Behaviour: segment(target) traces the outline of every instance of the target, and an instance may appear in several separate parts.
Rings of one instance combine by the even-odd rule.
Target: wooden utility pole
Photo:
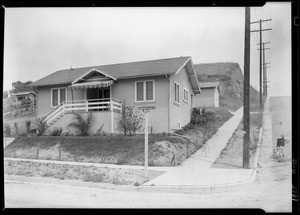
[[[266,96],[267,94],[267,73],[266,69],[270,67],[266,67],[267,62],[266,64],[265,60],[266,62],[265,51],[266,50],[272,49],[270,48],[265,48],[265,44],[269,44],[271,42],[264,42],[266,43],[262,43],[263,47],[262,49],[257,49],[260,50],[261,50],[263,54],[262,53],[263,57],[262,69],[263,71],[263,95]]]
[[[259,21],[251,22],[250,24],[260,23],[259,24],[259,30],[254,30],[250,32],[259,32],[260,34],[260,43],[258,45],[260,46],[259,51],[260,49],[260,58],[259,75],[259,84],[260,100],[260,108],[263,108],[262,95],[263,80],[262,79],[263,68],[262,51],[262,31],[265,31],[272,30],[271,28],[267,29],[262,29],[262,22],[271,21],[271,19],[262,20],[260,19]]]
[[[244,113],[243,126],[244,130],[243,145],[243,168],[248,169],[249,169],[249,160],[250,148],[249,143],[250,143],[249,139],[250,135],[249,136],[250,128],[250,104],[249,106],[250,100],[249,96],[250,82],[250,7],[246,7],[245,10],[245,33],[244,64]]]

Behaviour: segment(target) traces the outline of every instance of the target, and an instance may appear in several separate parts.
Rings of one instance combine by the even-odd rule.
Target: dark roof
[[[98,66],[94,66],[79,68],[60,70],[53,73],[29,85],[30,86],[43,86],[63,84],[69,84],[92,69],[96,69],[114,77],[117,79],[131,78],[136,77],[154,76],[170,74],[176,73],[179,69],[183,67],[186,62],[191,58],[189,57],[179,57],[175,58],[161,59],[155,60],[143,61],[127,63],[115,64]]]
[[[194,67],[195,72],[197,76],[206,75],[227,75],[238,67],[240,71],[239,63],[234,63],[224,62],[226,63],[220,62],[222,63],[211,63],[195,64]]]
[[[214,88],[218,86],[219,84],[219,82],[199,82],[200,87],[201,89],[204,88]]]

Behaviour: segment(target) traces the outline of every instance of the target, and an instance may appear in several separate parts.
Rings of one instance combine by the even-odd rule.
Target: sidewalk
[[[152,191],[155,188],[162,191],[166,188],[170,189],[172,185],[172,190],[194,189],[199,192],[207,190],[212,190],[217,187],[221,189],[227,186],[231,190],[233,189],[233,185],[238,184],[253,183],[255,178],[256,171],[252,169],[222,169],[210,168],[227,144],[243,117],[243,107],[234,112],[234,116],[221,127],[213,137],[208,140],[205,147],[203,147],[183,163],[182,166],[172,169],[166,173],[142,185],[141,188],[143,187],[152,186]]]

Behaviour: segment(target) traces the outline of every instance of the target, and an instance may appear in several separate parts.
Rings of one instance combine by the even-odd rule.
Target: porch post
[[[111,119],[111,133],[114,133],[114,121],[113,118],[114,120],[113,111],[113,107],[112,92],[112,88],[110,84],[110,105]]]

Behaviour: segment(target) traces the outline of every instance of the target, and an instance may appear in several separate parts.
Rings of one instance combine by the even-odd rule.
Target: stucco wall
[[[194,107],[218,107],[219,105],[219,93],[217,89],[215,88],[205,88],[201,89],[201,94],[196,94],[198,95],[194,96]]]
[[[112,86],[112,92],[113,98],[120,99],[123,103],[125,99],[125,106],[134,106],[134,109],[142,113],[144,112],[138,108],[150,106],[156,108],[150,110],[149,115],[149,127],[153,126],[152,127],[154,133],[166,131],[164,132],[168,132],[168,79],[164,76],[158,76],[154,77],[141,78],[129,79],[125,79],[117,80],[119,81]],[[135,102],[135,81],[141,81],[144,80],[155,80],[155,102]]]
[[[171,75],[170,78],[170,106],[171,110],[170,115],[170,129],[178,129],[183,126],[190,122],[190,118],[192,105],[192,97],[191,95],[193,91],[190,83],[187,71],[185,67],[183,67],[179,73],[175,75]],[[179,90],[179,104],[175,104],[175,82],[179,84],[180,85]],[[184,88],[188,89],[189,93],[189,100],[187,104],[183,99],[184,99]]]

